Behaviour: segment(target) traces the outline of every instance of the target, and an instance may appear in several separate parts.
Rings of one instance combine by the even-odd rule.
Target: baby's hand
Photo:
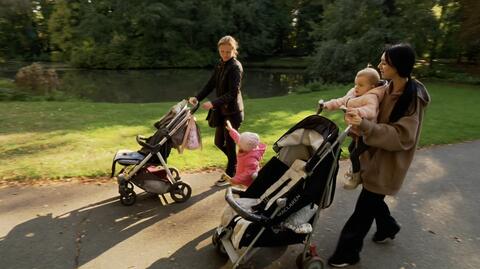
[[[324,100],[322,99],[321,98],[318,102],[317,110],[317,114],[319,114],[323,111],[325,107]]]
[[[233,130],[233,128],[229,120],[226,120],[226,129],[230,131],[232,128]]]

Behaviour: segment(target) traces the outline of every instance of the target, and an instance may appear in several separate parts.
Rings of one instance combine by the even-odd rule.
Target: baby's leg
[[[252,180],[252,175],[247,173],[238,173],[231,179],[231,183],[235,185],[241,185],[249,187],[248,186],[252,184],[253,178]]]

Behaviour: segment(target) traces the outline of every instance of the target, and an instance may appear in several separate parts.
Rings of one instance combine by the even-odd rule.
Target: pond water
[[[193,95],[201,89],[209,79],[213,69],[167,69],[145,70],[84,70],[64,68],[56,68],[62,83],[62,91],[75,96],[97,102],[127,103],[177,101]],[[286,95],[298,86],[305,84],[306,76],[303,69],[276,69],[254,68],[245,68],[242,89],[243,98],[261,98]],[[16,70],[11,66],[0,68],[0,77],[14,78]]]

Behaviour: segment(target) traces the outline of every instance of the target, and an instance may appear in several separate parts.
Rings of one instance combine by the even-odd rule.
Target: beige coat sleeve
[[[421,105],[420,100],[417,100],[417,108],[414,114],[400,118],[397,122],[391,123],[377,123],[364,119],[362,121],[359,128],[363,133],[363,137],[365,144],[389,151],[399,151],[408,150],[416,146],[416,141],[419,125],[421,109],[419,109]]]

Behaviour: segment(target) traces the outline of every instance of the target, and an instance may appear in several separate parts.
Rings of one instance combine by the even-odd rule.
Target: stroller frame
[[[158,193],[166,201],[164,194],[169,191],[174,202],[183,202],[190,198],[191,192],[191,187],[184,182],[182,182],[177,169],[172,167],[170,169],[160,151],[162,147],[181,127],[185,125],[198,108],[200,104],[197,104],[191,108],[188,108],[188,101],[181,108],[181,109],[165,127],[168,131],[157,144],[153,145],[148,143],[146,137],[139,135],[136,136],[137,143],[141,146],[148,149],[149,153],[137,164],[130,164],[135,166],[129,171],[126,171],[127,166],[121,170],[117,177],[117,182],[119,186],[120,200],[123,205],[133,205],[136,199],[136,195],[132,188],[134,188],[132,178],[136,175],[138,171],[146,165],[153,156],[157,156],[161,166],[165,169],[166,177],[170,186],[166,192],[162,193]],[[112,176],[114,176],[114,168],[116,163],[115,156],[112,165]]]
[[[237,252],[230,239],[233,232],[232,228],[217,227],[212,237],[212,242],[220,254],[228,256],[233,265],[234,269],[240,266],[252,256],[261,247],[254,247],[255,244],[266,230],[266,226],[263,224],[260,230],[244,250],[240,249]],[[305,167],[307,177],[311,176],[316,167],[330,154],[333,156],[333,164],[330,168],[326,183],[326,187],[321,196],[320,205],[327,204],[331,200],[329,196],[332,192],[328,191],[335,187],[333,183],[334,174],[337,168],[341,150],[340,145],[344,141],[348,134],[351,128],[350,124],[344,131],[340,133],[335,141],[331,143],[326,139],[321,147],[317,150],[313,156],[319,156],[318,162],[317,160],[312,167],[308,162]],[[314,233],[319,219],[320,213],[323,207],[319,205],[314,216],[312,225],[313,231],[308,234],[303,242],[304,246],[303,251],[297,257],[296,261],[297,267],[301,269],[316,268],[325,268],[324,261],[320,258],[316,252],[316,247],[311,244],[312,236]],[[252,222],[261,223],[266,221],[265,217],[257,215],[246,210],[236,202],[233,195],[242,193],[241,190],[230,187],[226,189],[225,198],[227,202],[240,217]],[[287,198],[279,198],[275,201],[277,207],[268,219],[272,219],[286,206]],[[320,115],[322,108],[319,101],[319,108],[316,114]]]

